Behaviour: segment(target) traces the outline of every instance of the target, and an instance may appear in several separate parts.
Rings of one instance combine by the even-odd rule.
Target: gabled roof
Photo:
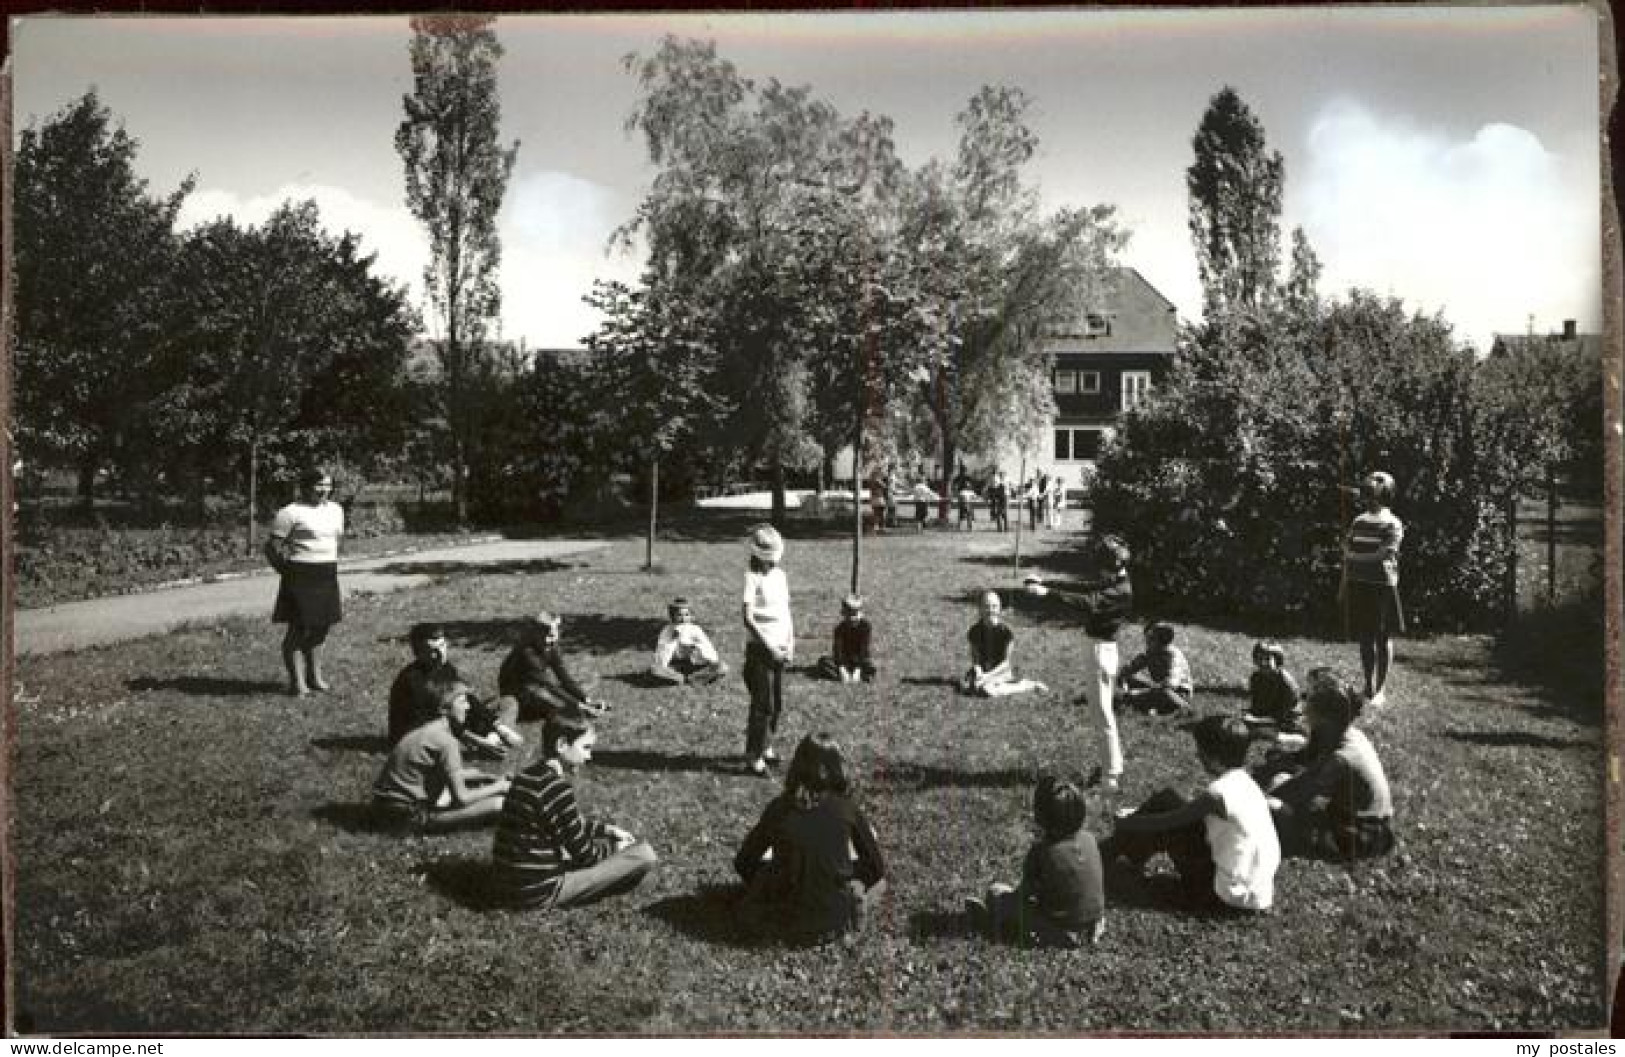
[[[1175,306],[1133,267],[1120,266],[1113,269],[1100,305],[1087,305],[1087,312],[1105,316],[1109,324],[1107,332],[1098,334],[1062,334],[1049,338],[1049,352],[1054,353],[1118,353],[1123,352],[1172,354],[1176,349],[1178,324]]]

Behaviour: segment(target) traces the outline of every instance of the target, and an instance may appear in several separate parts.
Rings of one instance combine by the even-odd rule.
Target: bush
[[[1135,551],[1136,590],[1167,611],[1192,614],[1245,613],[1255,618],[1329,619],[1334,611],[1342,534],[1358,509],[1350,490],[1365,473],[1381,468],[1395,475],[1399,490],[1393,505],[1407,532],[1401,558],[1403,594],[1416,626],[1435,629],[1480,624],[1493,615],[1506,551],[1505,532],[1473,443],[1472,352],[1453,343],[1449,326],[1436,317],[1406,316],[1399,302],[1357,292],[1311,319],[1272,315],[1228,320],[1184,335],[1178,361],[1161,391],[1126,416],[1119,434],[1102,452],[1094,502],[1098,526],[1124,536]]]

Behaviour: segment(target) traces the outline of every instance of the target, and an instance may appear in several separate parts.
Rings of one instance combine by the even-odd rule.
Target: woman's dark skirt
[[[1372,636],[1403,634],[1406,630],[1404,613],[1397,586],[1352,582],[1348,586],[1346,599],[1348,624],[1351,634],[1357,639]]]
[[[282,574],[272,618],[274,623],[283,623],[302,628],[324,628],[342,621],[341,599],[337,577],[337,564],[332,562],[318,563],[289,562]]]

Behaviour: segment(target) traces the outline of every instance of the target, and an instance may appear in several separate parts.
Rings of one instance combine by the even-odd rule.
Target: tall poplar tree
[[[1268,150],[1262,124],[1235,91],[1227,85],[1212,97],[1193,139],[1195,158],[1186,175],[1190,209],[1189,222],[1204,294],[1204,314],[1210,324],[1231,311],[1269,309],[1277,296],[1284,164],[1280,153]]]
[[[395,146],[404,163],[407,203],[428,234],[431,260],[423,273],[429,304],[442,332],[437,347],[444,375],[443,395],[451,442],[454,502],[459,523],[467,520],[470,439],[478,411],[470,397],[469,379],[491,323],[500,310],[499,271],[501,246],[496,223],[519,144],[499,144],[500,106],[497,87],[497,65],[503,51],[494,31],[494,16],[430,15],[413,18],[410,56],[414,79],[413,92],[402,99],[406,116],[396,131]]]

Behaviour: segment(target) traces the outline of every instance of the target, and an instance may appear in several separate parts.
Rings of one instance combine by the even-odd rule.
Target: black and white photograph
[[[1615,86],[1611,16],[1603,4],[332,14],[31,14],[10,19],[5,428],[7,1033],[22,1036],[1291,1036],[1606,1033],[1620,954],[1609,651],[1620,564],[1618,247],[1602,144]]]

